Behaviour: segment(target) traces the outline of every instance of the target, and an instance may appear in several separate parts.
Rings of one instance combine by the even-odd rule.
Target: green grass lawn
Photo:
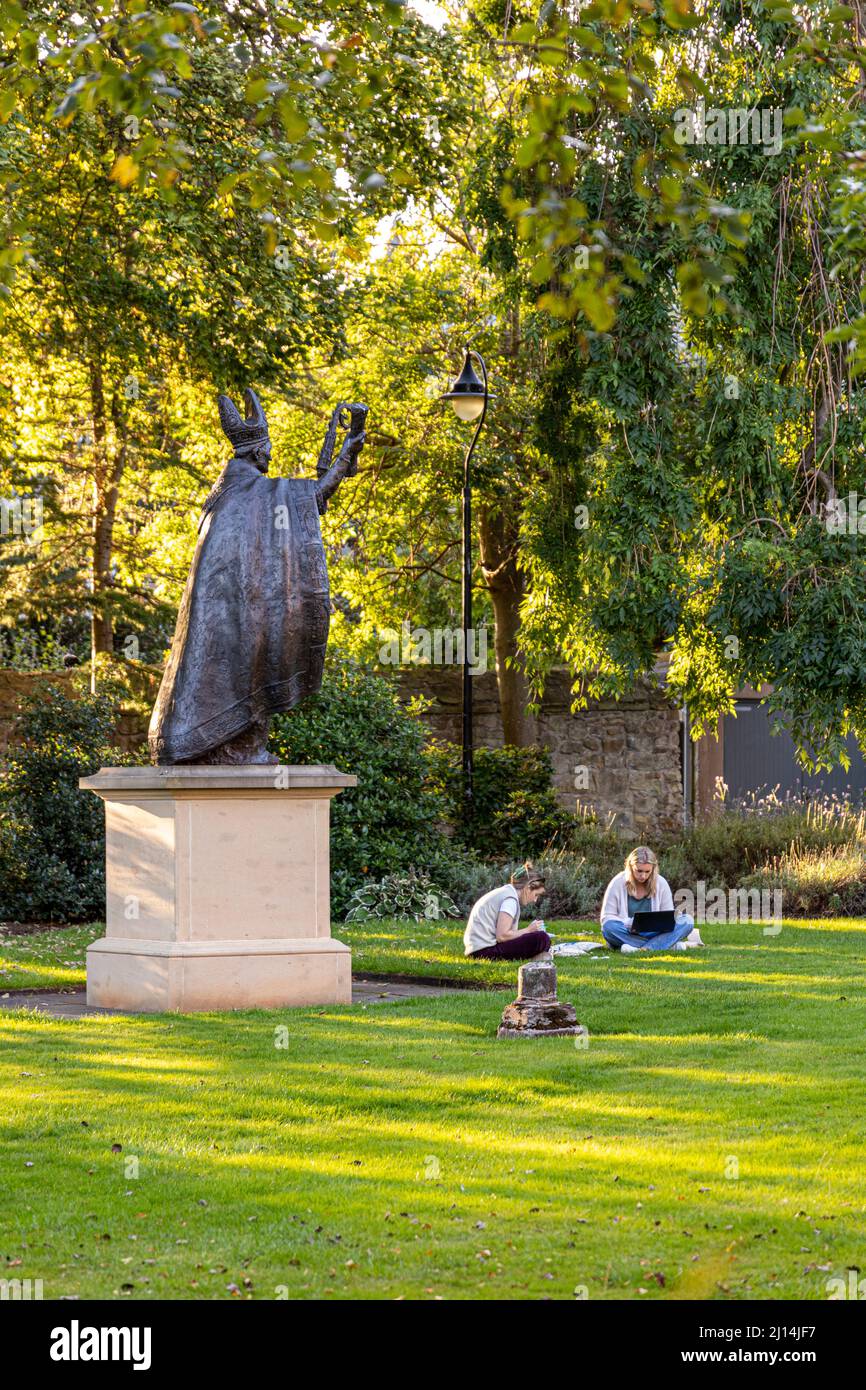
[[[352,947],[354,973],[389,973],[481,984],[514,983],[515,966],[499,962],[465,962],[462,943],[464,922],[443,921],[419,923],[390,920],[379,922],[346,924],[333,923],[332,934]],[[54,929],[21,936],[0,936],[0,993],[17,988],[73,988],[85,985],[85,954],[88,944],[105,933],[102,923],[84,926]],[[561,940],[577,937],[601,938],[597,923],[558,922],[549,925]]]
[[[746,926],[707,928],[705,952],[564,961],[559,988],[592,1031],[588,1048],[566,1039],[498,1042],[494,1035],[504,995],[483,991],[378,1005],[195,1016],[150,1016],[54,1021],[28,1011],[0,1013],[0,1248],[7,1278],[42,1278],[45,1297],[190,1298],[541,1298],[709,1299],[827,1297],[826,1280],[866,1264],[863,1078],[866,1061],[866,921],[788,923],[774,939]],[[469,970],[455,955],[456,928],[407,925],[352,939],[358,968],[406,970],[407,960]],[[65,957],[34,962],[32,969],[64,970],[83,948],[83,935]],[[2,950],[26,976],[22,937]]]
[[[46,930],[24,935],[0,934],[0,995],[9,990],[28,988],[52,989],[82,987],[85,983],[85,953],[88,945],[104,933],[104,924],[95,924]]]

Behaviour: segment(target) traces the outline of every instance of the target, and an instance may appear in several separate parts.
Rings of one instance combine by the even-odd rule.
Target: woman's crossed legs
[[[498,942],[493,946],[483,948],[471,953],[471,958],[477,958],[499,960],[526,960],[531,959],[550,948],[552,940],[544,930],[537,930],[521,933],[506,941]]]
[[[672,949],[694,929],[694,920],[685,914],[677,920],[673,930],[660,935],[643,936],[638,932],[631,932],[623,922],[617,919],[609,919],[602,924],[602,933],[607,944],[614,950],[619,950],[624,944],[640,949],[659,950],[663,951]]]

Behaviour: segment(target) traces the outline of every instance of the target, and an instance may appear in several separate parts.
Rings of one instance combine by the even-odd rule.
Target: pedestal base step
[[[544,1028],[540,1029],[526,1028],[509,1028],[501,1025],[497,1031],[497,1037],[501,1039],[514,1038],[529,1038],[567,1036],[578,1037],[589,1037],[588,1030],[584,1025],[577,1024],[558,1028]]]
[[[97,940],[87,950],[87,1005],[136,1012],[200,1012],[351,1003],[351,952],[346,945],[333,939],[301,938],[173,942],[111,936]]]

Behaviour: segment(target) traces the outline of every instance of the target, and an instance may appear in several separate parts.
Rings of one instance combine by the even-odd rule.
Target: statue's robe
[[[153,760],[163,764],[196,761],[272,714],[288,709],[320,688],[330,617],[330,597],[314,479],[269,478],[244,459],[232,458],[205,503],[195,554],[180,606],[173,644],[152,716],[148,737]]]

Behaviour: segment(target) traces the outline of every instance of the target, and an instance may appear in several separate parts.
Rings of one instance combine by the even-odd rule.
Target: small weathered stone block
[[[552,962],[545,961],[537,962],[533,961],[521,966],[518,972],[518,999],[556,999],[557,983],[556,969]]]
[[[574,1006],[557,999],[557,974],[552,959],[544,958],[521,966],[518,973],[518,997],[504,1009],[497,1037],[504,1038],[555,1036],[571,1036],[586,1034],[586,1028],[579,1024]]]

